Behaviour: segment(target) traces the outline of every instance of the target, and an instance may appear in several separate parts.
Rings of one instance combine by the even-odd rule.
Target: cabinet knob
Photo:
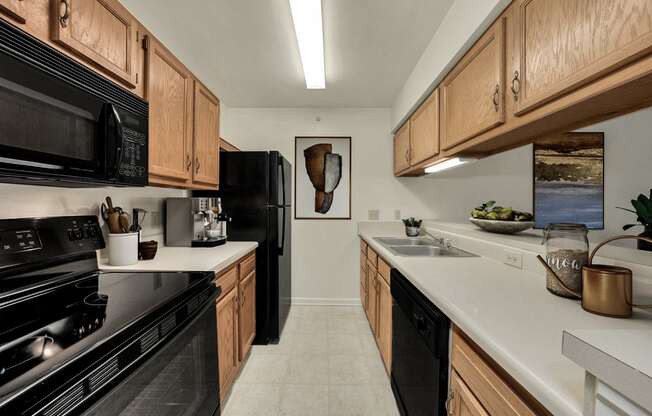
[[[519,79],[520,75],[518,71],[514,71],[514,76],[512,80],[511,90],[513,94],[514,101],[518,102],[520,92],[521,84]]]
[[[197,156],[195,159],[195,173],[198,173],[200,169],[200,162]]]
[[[500,99],[500,85],[498,84],[496,84],[492,100],[494,105],[495,111],[499,111]]]
[[[190,166],[191,168],[192,162],[190,157],[187,153],[186,158],[186,170],[189,171],[190,171]]]
[[[409,149],[406,149],[405,156],[406,163],[407,161],[409,164]]]
[[[454,399],[455,393],[454,395],[454,390],[451,390],[449,393],[445,403],[445,408],[449,416],[450,415],[454,415],[454,409],[452,405],[452,403]]]
[[[62,0],[60,4],[60,14],[59,18],[60,24],[64,29],[68,26],[70,15],[70,5],[68,0]]]

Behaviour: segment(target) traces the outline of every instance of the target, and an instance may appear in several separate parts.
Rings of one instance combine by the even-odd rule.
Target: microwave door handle
[[[111,112],[110,117],[114,118],[115,126],[115,134],[118,139],[115,149],[115,158],[113,162],[109,168],[109,178],[115,178],[117,174],[122,157],[124,145],[124,138],[121,119],[114,105],[108,104]]]

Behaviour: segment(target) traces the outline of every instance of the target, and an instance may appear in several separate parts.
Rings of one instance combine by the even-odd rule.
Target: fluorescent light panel
[[[321,0],[289,0],[296,35],[303,68],[306,85],[307,89],[325,89],[325,84],[324,50],[323,33],[322,8]]]
[[[425,173],[429,174],[439,172],[450,169],[469,163],[473,162],[477,160],[477,158],[468,158],[454,157],[456,158],[447,159],[441,162],[436,163],[430,166],[425,169]]]

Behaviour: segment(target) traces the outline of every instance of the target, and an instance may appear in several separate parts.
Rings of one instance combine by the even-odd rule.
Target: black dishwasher
[[[392,388],[402,416],[434,416],[446,414],[445,405],[448,387],[448,368],[449,332],[450,320],[438,309],[415,287],[394,268],[391,273],[391,293],[393,298],[392,317],[392,359],[391,380]]]

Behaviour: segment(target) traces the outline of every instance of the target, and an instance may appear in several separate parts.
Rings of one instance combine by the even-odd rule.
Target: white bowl
[[[504,234],[513,234],[530,229],[536,224],[532,221],[514,221],[496,220],[492,220],[469,218],[469,221],[475,225],[488,232]]]

